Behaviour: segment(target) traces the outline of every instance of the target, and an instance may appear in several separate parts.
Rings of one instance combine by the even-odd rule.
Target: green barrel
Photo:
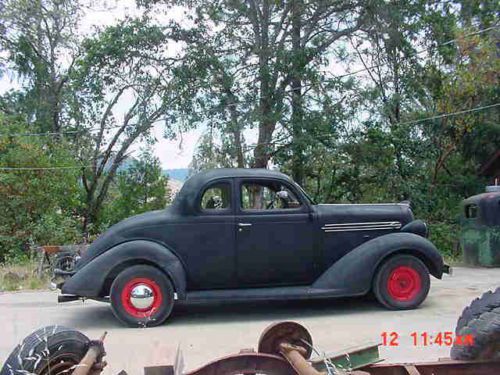
[[[488,187],[486,193],[481,194],[470,197],[461,202],[461,223],[460,244],[463,255],[464,262],[469,265],[490,266],[500,266],[500,190],[495,187]]]

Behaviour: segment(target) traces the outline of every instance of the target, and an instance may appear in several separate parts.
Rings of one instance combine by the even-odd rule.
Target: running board
[[[62,295],[58,295],[58,303],[61,303],[75,301],[80,299],[83,298],[75,295],[66,295],[60,294]]]
[[[265,288],[240,289],[220,290],[191,291],[186,293],[186,301],[190,302],[199,301],[238,301],[259,300],[263,301],[270,300],[288,300],[311,299],[320,298],[343,297],[351,295],[344,290],[334,289],[317,289],[307,286],[303,287],[287,287]]]

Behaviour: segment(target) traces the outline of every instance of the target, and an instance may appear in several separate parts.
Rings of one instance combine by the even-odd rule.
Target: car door
[[[188,280],[188,286],[190,290],[198,290],[218,288],[234,288],[236,284],[235,253],[235,237],[234,194],[232,179],[220,179],[206,184],[200,191],[199,195],[195,198],[198,214],[190,218],[189,222],[184,225],[178,225],[178,231],[176,235],[182,245],[183,252],[182,257],[186,265]]]
[[[314,249],[313,222],[309,206],[305,200],[294,186],[285,181],[264,179],[238,179],[236,183],[237,209],[235,218],[237,230],[236,237],[236,258],[237,278],[240,286],[247,287],[251,286],[255,287],[277,285],[309,285],[315,277],[316,255]],[[269,202],[273,195],[278,196],[274,205]],[[280,196],[286,195],[289,202],[285,202]]]

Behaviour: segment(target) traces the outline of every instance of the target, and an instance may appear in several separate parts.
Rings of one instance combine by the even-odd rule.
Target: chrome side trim
[[[385,225],[397,225],[401,226],[401,223],[396,221],[391,221],[389,222],[370,222],[350,223],[341,223],[329,224],[325,224],[324,227],[332,227],[351,226],[364,226]]]
[[[332,232],[349,231],[387,230],[393,230],[401,228],[401,223],[396,221],[392,221],[390,222],[374,222],[352,223],[326,224],[320,228],[326,233]]]
[[[324,230],[325,233],[335,232],[352,231],[364,231],[383,230],[393,230],[397,228],[389,227],[374,227],[372,228],[360,228],[340,229],[336,229]]]

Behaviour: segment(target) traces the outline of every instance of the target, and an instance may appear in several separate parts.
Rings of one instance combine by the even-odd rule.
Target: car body
[[[447,269],[439,252],[427,238],[427,225],[414,219],[409,203],[379,204],[317,204],[289,177],[279,172],[262,169],[215,169],[199,173],[188,179],[168,208],[131,217],[116,224],[94,241],[78,261],[73,272],[61,272],[66,278],[59,286],[62,291],[60,302],[83,298],[110,300],[115,314],[129,325],[160,324],[170,313],[175,299],[189,301],[233,301],[322,298],[365,295],[372,290],[386,307],[400,309],[413,308],[419,305],[427,295],[430,274],[439,279]],[[163,310],[159,317],[150,319],[158,310]],[[396,258],[393,268],[385,269]]]

